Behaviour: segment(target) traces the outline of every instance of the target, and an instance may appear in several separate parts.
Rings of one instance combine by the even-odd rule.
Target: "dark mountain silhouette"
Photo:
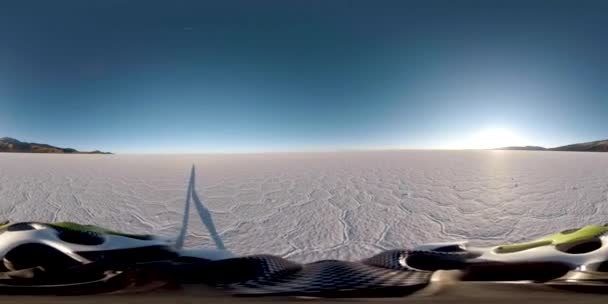
[[[608,140],[601,140],[597,141],[575,144],[569,145],[553,148],[550,150],[559,151],[575,151],[598,152],[608,152]]]
[[[589,142],[567,145],[553,148],[547,148],[535,146],[522,146],[506,147],[495,149],[498,150],[525,150],[548,151],[566,151],[589,152],[608,152],[608,140],[601,140],[597,141]]]
[[[519,150],[536,151],[540,151],[547,150],[546,148],[538,146],[513,146],[509,147],[505,147],[496,149],[497,150]]]
[[[62,148],[53,146],[45,144],[22,142],[13,138],[8,137],[0,138],[0,152],[7,152],[30,153],[50,153],[73,154],[110,154],[112,153],[97,151],[99,150],[88,152],[81,152],[77,150],[70,148]]]

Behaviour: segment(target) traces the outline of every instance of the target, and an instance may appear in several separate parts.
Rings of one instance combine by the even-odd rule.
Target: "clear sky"
[[[451,1],[337,1],[318,0],[236,1],[72,0],[22,0],[0,2],[0,135],[86,150],[97,149],[119,152],[221,152],[386,148],[471,148],[495,145],[526,144],[552,146],[608,138],[608,1]]]

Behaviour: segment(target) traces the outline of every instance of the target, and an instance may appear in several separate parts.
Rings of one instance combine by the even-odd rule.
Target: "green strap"
[[[47,224],[53,227],[63,229],[81,232],[93,232],[102,234],[106,234],[122,236],[143,240],[150,240],[152,237],[149,235],[129,234],[111,230],[101,227],[93,225],[84,225],[76,223],[70,222],[58,222],[54,223]]]
[[[547,236],[529,242],[501,245],[494,250],[498,253],[508,253],[520,251],[542,246],[551,245],[571,244],[591,239],[596,237],[604,233],[608,232],[608,226],[589,225],[576,230],[568,230],[555,234]]]

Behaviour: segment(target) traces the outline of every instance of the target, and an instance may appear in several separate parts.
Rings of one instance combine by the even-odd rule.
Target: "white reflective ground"
[[[382,250],[430,242],[467,239],[483,244],[523,240],[581,225],[608,223],[608,153],[533,152],[517,151],[375,151],[357,152],[228,155],[76,155],[0,154],[0,218],[9,220],[68,221],[97,224],[129,232],[177,236],[182,218],[192,164],[197,168],[194,190],[200,204],[192,204],[186,247],[213,247],[219,242],[236,254],[270,253],[301,261],[333,258],[354,259],[369,256]]]

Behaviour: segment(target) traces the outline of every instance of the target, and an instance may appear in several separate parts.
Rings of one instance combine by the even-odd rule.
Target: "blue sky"
[[[281,151],[385,148],[473,148],[481,145],[526,144],[552,146],[608,138],[608,17],[608,4],[604,1],[217,1],[65,1],[25,1],[0,2],[0,135],[76,148],[140,153]]]

